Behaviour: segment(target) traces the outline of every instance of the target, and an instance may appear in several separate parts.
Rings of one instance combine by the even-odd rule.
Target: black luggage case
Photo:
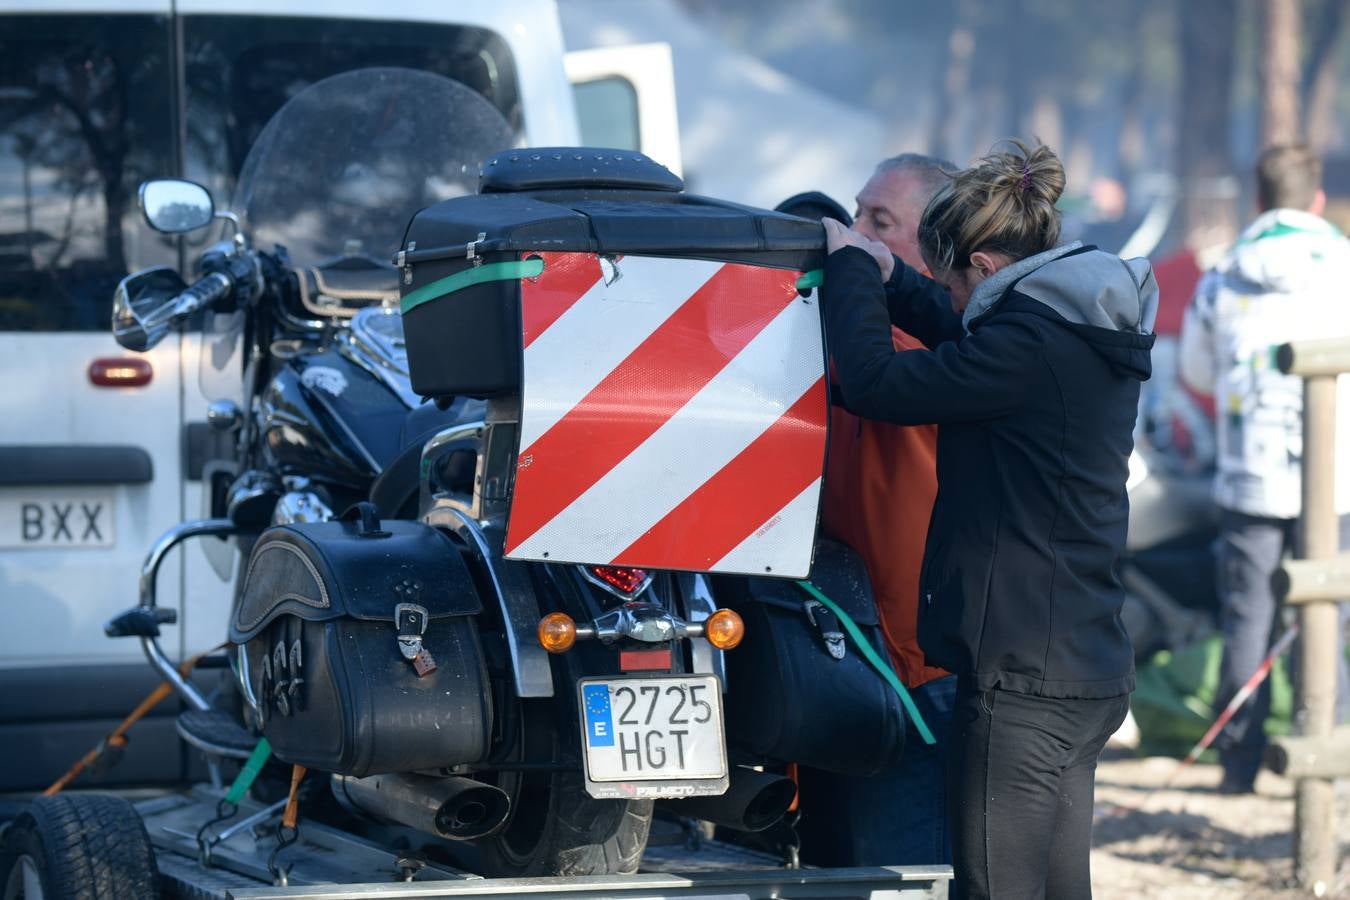
[[[239,603],[230,623],[230,640],[243,646],[248,683],[261,711],[263,732],[279,759],[323,771],[356,776],[430,769],[480,761],[488,754],[492,723],[492,702],[474,617],[482,607],[458,547],[433,527],[414,522],[377,520],[370,504],[363,504],[361,520],[295,524],[274,527],[261,534],[251,554]]]
[[[409,224],[400,255],[402,303],[412,388],[424,396],[498,396],[520,390],[522,345],[520,282],[543,271],[540,253],[568,251],[720,260],[806,272],[823,265],[823,230],[819,223],[745,206],[684,194],[681,179],[639,153],[579,148],[535,149],[504,151],[484,164],[479,194],[447,200],[420,211]]]
[[[729,690],[725,698],[729,747],[784,763],[797,763],[845,775],[873,775],[897,764],[905,746],[906,720],[902,704],[892,688],[865,658],[832,614],[794,583],[778,579],[722,577],[714,580],[718,603],[736,609],[746,623],[743,643],[726,655]],[[817,543],[811,579],[813,584],[852,618],[883,660],[888,658],[866,569],[861,557],[841,543],[822,539]]]

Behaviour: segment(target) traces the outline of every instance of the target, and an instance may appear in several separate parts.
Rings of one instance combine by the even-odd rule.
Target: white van
[[[134,639],[104,638],[102,623],[135,603],[140,564],[156,535],[203,510],[202,467],[223,449],[205,420],[193,328],[144,355],[126,354],[109,332],[112,291],[126,272],[161,263],[182,269],[195,247],[148,230],[136,206],[136,186],[146,179],[178,176],[201,182],[226,205],[240,164],[264,124],[286,100],[307,85],[344,70],[395,65],[436,72],[467,84],[496,106],[528,145],[611,145],[641,150],[679,172],[669,48],[658,45],[587,52],[567,61],[552,0],[464,4],[411,0],[394,5],[357,0],[304,4],[272,0],[9,0],[0,11],[0,575],[0,792],[44,787],[111,729],[157,681]],[[200,548],[171,556],[160,576],[160,605],[178,609],[178,625],[165,627],[164,647],[183,655],[207,649],[222,639],[229,590]],[[185,773],[167,702],[159,715],[138,725],[125,759],[102,783],[172,781]]]

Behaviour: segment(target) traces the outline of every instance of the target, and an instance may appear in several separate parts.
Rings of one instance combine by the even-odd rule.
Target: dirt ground
[[[1162,784],[1176,769],[1177,761],[1169,758],[1138,758],[1109,751],[1098,767],[1096,819],[1092,863],[1095,900],[1139,900],[1144,897],[1171,900],[1282,900],[1312,896],[1295,889],[1293,858],[1294,783],[1263,770],[1254,795],[1224,796],[1213,791],[1221,773],[1215,765],[1196,765],[1183,772],[1168,789],[1150,797],[1141,809],[1136,808],[1152,789]],[[1338,784],[1338,816],[1341,852],[1337,883],[1323,896],[1350,897],[1350,781]]]

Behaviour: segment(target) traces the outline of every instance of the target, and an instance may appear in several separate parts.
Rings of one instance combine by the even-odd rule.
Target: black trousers
[[[1091,897],[1090,855],[1096,762],[1107,740],[1125,718],[1129,695],[1105,699],[1048,699],[996,689],[976,692],[969,683],[959,683],[952,725],[948,774],[949,815],[955,875],[950,894],[951,899],[990,898],[997,900],[1081,900]]]

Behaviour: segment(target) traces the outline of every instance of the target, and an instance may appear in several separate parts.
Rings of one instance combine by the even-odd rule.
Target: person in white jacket
[[[1179,376],[1193,391],[1214,396],[1216,408],[1217,462],[1215,498],[1220,508],[1218,578],[1225,644],[1217,701],[1220,709],[1258,667],[1274,637],[1279,611],[1270,580],[1284,554],[1293,550],[1301,508],[1302,378],[1278,372],[1273,350],[1285,341],[1350,335],[1350,241],[1320,215],[1325,205],[1319,161],[1305,145],[1276,146],[1263,153],[1257,165],[1258,198],[1263,211],[1243,232],[1232,249],[1202,279],[1184,319],[1179,356]],[[1232,720],[1217,742],[1224,773],[1219,790],[1234,793],[1251,792],[1265,747],[1264,722],[1270,706],[1268,681]],[[1336,496],[1344,547],[1350,535],[1350,403],[1350,384],[1342,377],[1339,391]],[[1337,706],[1343,721],[1349,696],[1343,657]]]

